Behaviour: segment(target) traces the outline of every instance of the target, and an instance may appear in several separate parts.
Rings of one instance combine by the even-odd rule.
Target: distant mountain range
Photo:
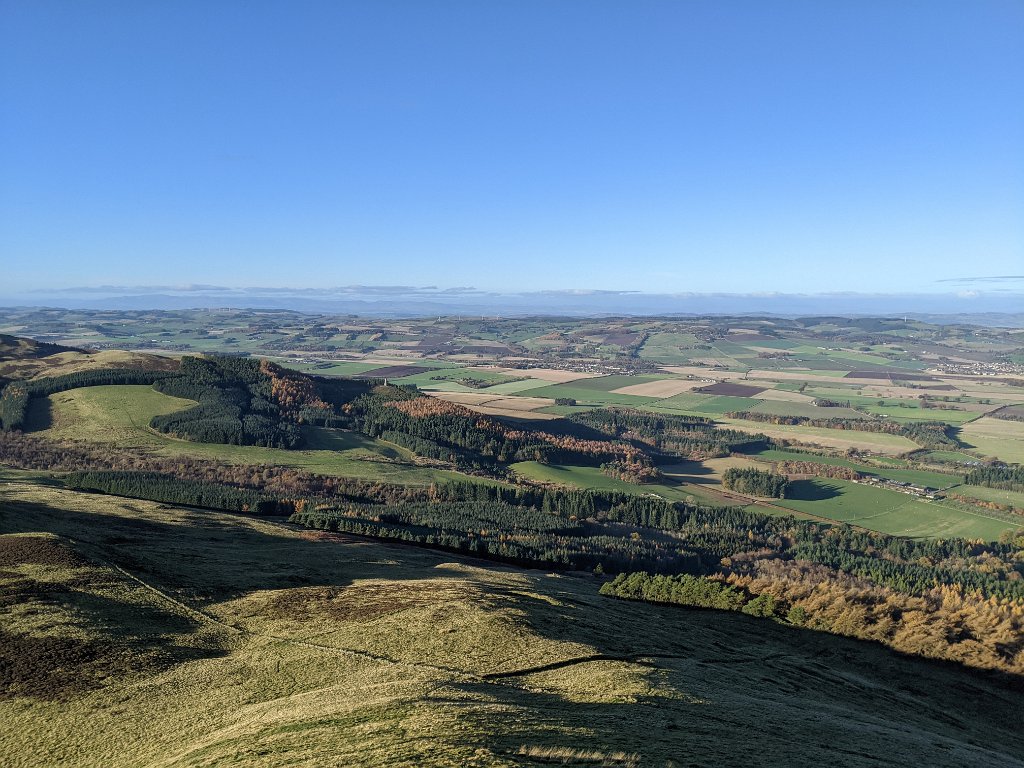
[[[645,316],[730,314],[755,314],[793,317],[816,314],[909,316],[935,323],[964,322],[1003,327],[1024,327],[1024,293],[1006,291],[917,294],[874,294],[852,293],[812,294],[751,294],[705,293],[660,294],[625,291],[576,290],[499,293],[466,288],[445,289],[396,286],[352,286],[323,289],[228,288],[219,286],[155,287],[109,287],[38,291],[0,297],[0,306],[131,310],[213,308],[275,309],[379,317],[413,317],[437,315],[558,315],[565,316],[628,315]]]

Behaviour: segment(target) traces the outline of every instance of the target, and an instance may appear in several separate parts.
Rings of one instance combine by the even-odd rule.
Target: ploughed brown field
[[[887,369],[882,370],[856,370],[849,372],[845,378],[881,379],[898,380],[927,381],[936,381],[937,379],[933,376],[914,371],[902,371]]]

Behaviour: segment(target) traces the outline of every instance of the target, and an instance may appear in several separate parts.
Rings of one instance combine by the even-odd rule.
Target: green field
[[[595,576],[515,570],[445,553],[318,533],[258,519],[16,484],[0,487],[0,588],[24,598],[0,603],[5,681],[14,685],[0,695],[0,753],[12,768],[64,765],[115,768],[210,766],[349,766],[408,768],[430,765],[518,768],[551,765],[634,767],[690,764],[815,765],[867,768],[882,753],[896,762],[951,768],[1022,763],[1017,696],[1006,684],[962,667],[906,657],[879,646],[733,613],[652,605],[600,597]]]
[[[282,359],[277,359],[274,361],[285,367],[314,375],[329,376],[352,376],[382,367],[380,363],[370,363],[354,361],[346,361],[326,363],[298,363]]]
[[[534,461],[528,461],[510,465],[515,472],[525,478],[534,482],[549,483],[585,489],[621,491],[627,493],[656,495],[670,501],[686,501],[721,505],[721,499],[699,487],[688,483],[655,483],[638,485],[604,475],[597,467],[574,466],[542,464]]]
[[[506,383],[500,383],[486,388],[485,392],[489,394],[516,394],[526,392],[528,396],[533,396],[532,390],[543,387],[550,386],[550,382],[539,379],[526,379],[518,381],[510,381]]]
[[[596,381],[601,379],[581,379],[564,384],[555,384],[529,390],[528,396],[533,397],[556,398],[569,398],[574,399],[581,404],[604,405],[628,405],[637,406],[658,401],[656,398],[624,394],[613,393],[597,386],[580,386],[585,382]],[[615,388],[641,383],[646,380],[654,380],[654,378],[624,377],[601,377],[607,379],[615,378],[630,380],[625,383],[616,384]]]
[[[394,384],[412,384],[422,389],[439,389],[447,385],[454,384],[459,387],[458,391],[477,391],[490,393],[494,390],[489,386],[485,388],[478,388],[458,385],[461,379],[473,379],[499,385],[519,384],[516,377],[493,371],[471,370],[463,368],[447,368],[445,369],[432,369],[424,372],[390,380]]]
[[[944,505],[940,502],[921,500],[903,493],[840,480],[817,478],[791,482],[791,497],[773,502],[779,506],[894,535],[929,538],[965,537],[995,541],[1003,531],[1017,528],[1014,524],[978,513],[974,513]]]
[[[983,417],[965,425],[961,428],[959,436],[962,443],[969,448],[973,448],[985,455],[995,457],[1003,461],[1017,463],[1024,463],[1024,422],[1002,420],[991,417]]]
[[[610,392],[617,389],[653,381],[658,381],[672,377],[649,375],[606,375],[594,377],[577,379],[563,385],[555,386],[570,386],[578,389],[596,392]]]
[[[307,427],[303,430],[310,447],[300,450],[285,450],[270,448],[189,442],[171,437],[149,429],[148,424],[152,416],[173,412],[194,405],[192,401],[167,396],[147,386],[97,386],[66,391],[33,402],[29,424],[47,421],[45,411],[48,406],[50,426],[38,432],[40,436],[55,439],[69,439],[111,444],[119,448],[149,451],[158,456],[188,456],[213,459],[235,464],[265,464],[291,467],[321,474],[400,483],[424,485],[437,479],[466,478],[458,473],[417,466],[412,461],[412,454],[403,448],[348,431]]]
[[[903,423],[913,421],[938,421],[953,425],[960,425],[978,417],[979,413],[960,410],[927,409],[921,408],[912,401],[906,400],[895,401],[887,400],[886,405],[868,404],[863,406],[866,411],[877,416],[883,417],[889,420]]]
[[[700,356],[700,350],[691,349],[698,342],[697,337],[690,333],[655,333],[650,336],[642,348],[639,354],[641,358],[657,361],[667,365],[680,365],[687,364],[693,356]]]
[[[953,492],[959,495],[991,502],[1012,506],[1018,509],[1024,510],[1024,492],[1004,490],[964,484],[956,487]],[[1021,517],[1021,527],[1024,527],[1024,517]]]
[[[942,462],[957,463],[977,463],[979,458],[961,452],[953,451],[928,451],[921,454],[922,459]]]
[[[689,392],[685,392],[656,401],[652,406],[668,411],[672,410],[683,411],[695,411],[696,407],[718,398],[714,395],[702,394]],[[650,409],[651,406],[645,406],[645,410]]]
[[[759,405],[762,401],[754,398],[733,396],[714,396],[709,400],[693,406],[692,410],[698,413],[718,415],[734,411],[739,412],[750,410]]]
[[[839,407],[818,407],[810,403],[764,400],[748,410],[758,413],[788,416],[814,418],[818,419],[827,418],[864,419],[869,417],[862,413],[851,408]]]

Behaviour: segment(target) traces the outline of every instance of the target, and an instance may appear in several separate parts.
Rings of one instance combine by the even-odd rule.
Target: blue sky
[[[535,1],[209,2],[3,0],[0,4],[0,250],[7,291],[108,284],[324,287],[351,284],[466,286],[505,291],[579,288],[665,292],[928,292],[1024,288],[1022,280],[952,283],[940,280],[1024,275],[1024,2],[1007,0],[604,2]]]

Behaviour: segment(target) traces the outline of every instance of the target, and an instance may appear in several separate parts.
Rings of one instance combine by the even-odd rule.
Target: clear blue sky
[[[1024,274],[1024,7],[1022,0],[580,1],[559,0],[302,2],[2,0],[0,9],[0,257],[8,290],[52,286],[209,283],[233,286],[430,285],[512,290],[585,288],[657,291],[949,291],[940,278]]]

